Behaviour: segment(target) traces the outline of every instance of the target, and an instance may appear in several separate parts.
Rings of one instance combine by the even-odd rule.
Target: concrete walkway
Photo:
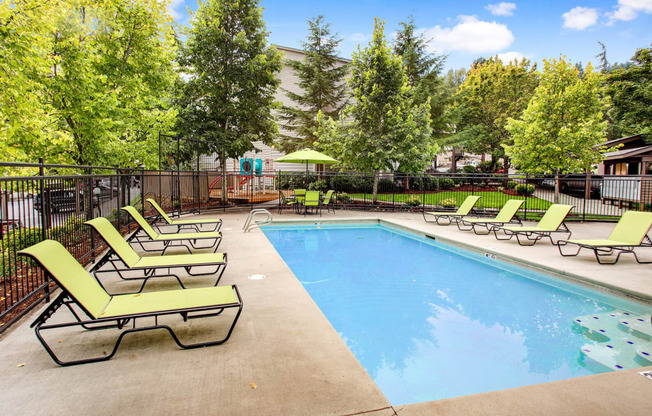
[[[205,216],[224,218],[223,241],[219,250],[229,253],[229,263],[220,284],[238,284],[245,304],[241,317],[230,340],[225,345],[194,350],[180,350],[164,331],[136,334],[126,337],[116,356],[107,362],[70,367],[60,367],[54,364],[37,340],[29,326],[38,310],[0,336],[0,414],[12,415],[328,415],[500,415],[648,415],[652,404],[652,381],[630,370],[456,398],[393,407],[365,371],[259,229],[243,235],[241,230],[247,211]],[[424,222],[421,214],[338,211],[321,217],[274,213],[275,220],[325,221],[332,219],[382,219],[502,257],[519,258],[539,268],[554,268],[562,273],[652,300],[652,268],[636,263],[626,255],[617,266],[598,266],[591,254],[563,259],[549,243],[544,242],[532,247],[521,247],[513,241],[497,241],[491,236],[478,236],[460,231],[455,227],[438,227]],[[107,335],[101,331],[81,337],[54,339],[55,345],[67,352],[103,351]],[[571,223],[574,238],[606,237],[614,224]],[[188,327],[194,335],[209,335],[223,329],[226,319],[190,321]],[[150,282],[149,290],[175,288],[173,281]],[[211,279],[193,278],[189,286],[205,286]],[[249,280],[247,276],[260,273],[267,275],[265,280]]]

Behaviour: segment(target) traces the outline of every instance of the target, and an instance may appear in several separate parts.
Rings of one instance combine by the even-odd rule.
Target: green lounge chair
[[[289,206],[293,208],[293,210],[296,210],[298,206],[298,202],[296,199],[292,199],[286,198],[283,192],[284,191],[279,190],[279,197],[280,195],[279,204],[279,214],[282,214],[282,210],[284,206]]]
[[[157,211],[158,215],[155,220],[158,222],[161,218],[163,221],[163,225],[175,226],[177,227],[175,232],[179,232],[184,228],[191,228],[198,232],[205,231],[218,231],[222,225],[222,219],[188,219],[180,220],[182,219],[172,220],[153,198],[148,198],[146,201]],[[212,229],[208,230],[200,228],[200,227],[205,225],[213,225]],[[160,232],[158,225],[156,225]]]
[[[508,240],[516,236],[519,245],[528,246],[534,245],[536,242],[545,237],[549,238],[551,243],[555,244],[552,239],[552,233],[562,233],[567,234],[564,238],[569,238],[572,234],[564,222],[569,213],[575,207],[572,205],[553,204],[548,209],[539,222],[534,226],[526,226],[522,227],[516,226],[511,226],[493,227],[495,237],[499,240]],[[508,236],[504,238],[499,237],[498,231],[502,231],[502,235]],[[521,242],[521,236],[526,238]]]
[[[423,217],[426,222],[435,222],[439,225],[450,225],[453,220],[457,221],[463,217],[467,216],[472,211],[474,206],[481,197],[482,196],[468,196],[465,200],[460,206],[457,211],[453,212],[423,212]],[[434,216],[434,221],[429,221],[426,215],[430,215]],[[446,223],[440,223],[440,219],[449,221]]]
[[[501,226],[508,223],[516,223],[520,224],[521,222],[516,215],[517,212],[525,201],[523,200],[508,200],[496,216],[492,218],[476,218],[464,217],[458,220],[457,223],[458,228],[463,231],[468,231],[473,230],[475,234],[482,235],[488,234],[496,226]],[[484,227],[488,232],[480,232],[475,228],[478,226]],[[465,227],[470,227],[468,228],[463,228],[461,224]]]
[[[323,199],[322,203],[322,207],[326,207],[328,213],[329,209],[329,208],[333,208],[333,214],[335,210],[334,205],[332,201],[333,199],[334,190],[328,190]]]
[[[652,263],[652,261],[640,261],[634,249],[640,247],[652,247],[652,242],[647,234],[652,226],[652,213],[647,212],[627,211],[622,216],[607,239],[562,240],[557,243],[559,251],[562,256],[577,256],[579,252],[582,248],[592,249],[599,264],[614,264],[618,262],[619,258],[622,253],[632,253],[637,263],[644,264]],[[567,245],[577,245],[579,249],[574,253],[563,254],[561,247]],[[604,261],[603,258],[612,255],[618,253],[613,261]]]
[[[236,285],[185,289],[135,294],[109,295],[102,287],[75,259],[60,243],[52,240],[45,240],[18,253],[30,257],[38,262],[44,270],[61,287],[61,292],[57,297],[32,323],[37,337],[52,359],[58,364],[64,366],[108,360],[114,356],[123,337],[128,333],[159,329],[167,330],[177,344],[184,349],[194,348],[222,344],[228,340],[240,315],[243,304]],[[79,330],[84,329],[88,331],[113,328],[121,331],[113,348],[110,353],[90,358],[71,360],[61,360],[47,342],[42,333],[47,330],[57,330],[71,327]],[[230,308],[237,308],[237,312],[225,336],[220,339],[206,342],[190,343],[182,343],[170,326],[159,322],[161,316],[180,314],[184,323],[189,319],[215,316]],[[46,323],[64,304],[74,318],[63,321],[59,317],[53,325]],[[143,326],[137,326],[141,318],[146,318]],[[61,335],[59,330],[55,339],[61,340]]]
[[[100,235],[110,248],[107,252],[93,267],[91,271],[99,279],[99,275],[117,273],[124,280],[144,280],[138,292],[142,291],[149,278],[168,276],[175,277],[182,288],[185,288],[179,277],[170,271],[174,268],[182,268],[189,276],[201,276],[218,274],[214,285],[217,286],[227,265],[227,253],[210,253],[188,254],[141,257],[130,245],[106,218],[99,217],[84,223]],[[164,275],[156,274],[157,270],[168,270]],[[202,268],[204,272],[196,272],[197,268]],[[135,277],[133,273],[125,274],[125,272],[138,272]],[[104,265],[111,266],[107,269],[101,269]]]
[[[305,201],[303,202],[304,210],[304,215],[306,215],[309,207],[313,207],[317,213],[318,210],[321,217],[321,212],[320,191],[307,191],[305,197]]]
[[[168,248],[175,247],[185,247],[190,254],[192,249],[211,249],[216,252],[222,237],[220,232],[202,232],[170,234],[158,234],[153,229],[134,207],[130,206],[121,208],[128,213],[140,228],[127,240],[132,244],[139,245],[141,249],[148,252],[155,251],[161,251],[164,253]],[[212,244],[208,246],[200,246],[196,244],[198,240],[213,240]],[[157,245],[151,243],[163,243],[162,249]]]

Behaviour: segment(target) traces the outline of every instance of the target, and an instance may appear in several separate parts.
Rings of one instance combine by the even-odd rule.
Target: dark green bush
[[[439,180],[439,185],[440,189],[446,190],[447,189],[451,189],[454,187],[455,183],[455,182],[453,179],[449,178],[443,178]]]
[[[396,187],[394,182],[392,180],[384,178],[385,179],[380,179],[378,185],[378,192],[394,192]]]
[[[518,185],[516,181],[512,180],[508,180],[506,184],[506,189],[513,189]]]
[[[473,174],[474,173],[478,173],[478,169],[475,167],[471,165],[464,165],[462,169],[463,172],[465,173],[469,173]]]
[[[534,194],[535,188],[535,186],[531,184],[517,184],[515,188],[516,192],[520,195],[526,196],[530,196]]]
[[[479,162],[478,169],[479,171],[483,173],[493,173],[497,171],[498,170],[497,165],[495,162],[491,161],[485,161],[480,163]]]

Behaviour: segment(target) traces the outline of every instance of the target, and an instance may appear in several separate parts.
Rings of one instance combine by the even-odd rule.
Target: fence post
[[[527,220],[528,204],[528,196],[527,187],[528,183],[529,175],[530,174],[526,173],[525,186],[525,201],[524,216],[524,220]]]

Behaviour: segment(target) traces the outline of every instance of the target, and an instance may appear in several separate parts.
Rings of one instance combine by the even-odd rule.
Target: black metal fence
[[[0,332],[39,301],[48,296],[52,286],[45,276],[16,253],[22,249],[45,239],[59,240],[83,265],[90,261],[94,251],[100,248],[100,242],[92,239],[89,227],[83,225],[84,221],[100,216],[110,219],[118,229],[128,233],[129,225],[126,215],[118,208],[127,205],[137,206],[147,217],[150,207],[142,202],[152,197],[166,210],[176,214],[216,210],[249,209],[265,207],[285,213],[280,195],[291,196],[296,189],[335,191],[334,208],[382,211],[414,211],[454,209],[469,195],[483,196],[476,206],[481,213],[492,214],[499,210],[508,199],[518,198],[526,200],[519,215],[525,219],[537,219],[553,202],[574,205],[570,220],[587,221],[615,221],[628,209],[652,211],[652,176],[599,176],[567,175],[560,178],[520,175],[452,174],[448,173],[414,174],[386,173],[379,176],[374,200],[374,176],[370,174],[338,172],[305,173],[301,172],[229,172],[223,177],[219,171],[150,171],[109,167],[0,163],[0,168],[12,173],[0,178],[0,239],[2,278],[0,282]]]

